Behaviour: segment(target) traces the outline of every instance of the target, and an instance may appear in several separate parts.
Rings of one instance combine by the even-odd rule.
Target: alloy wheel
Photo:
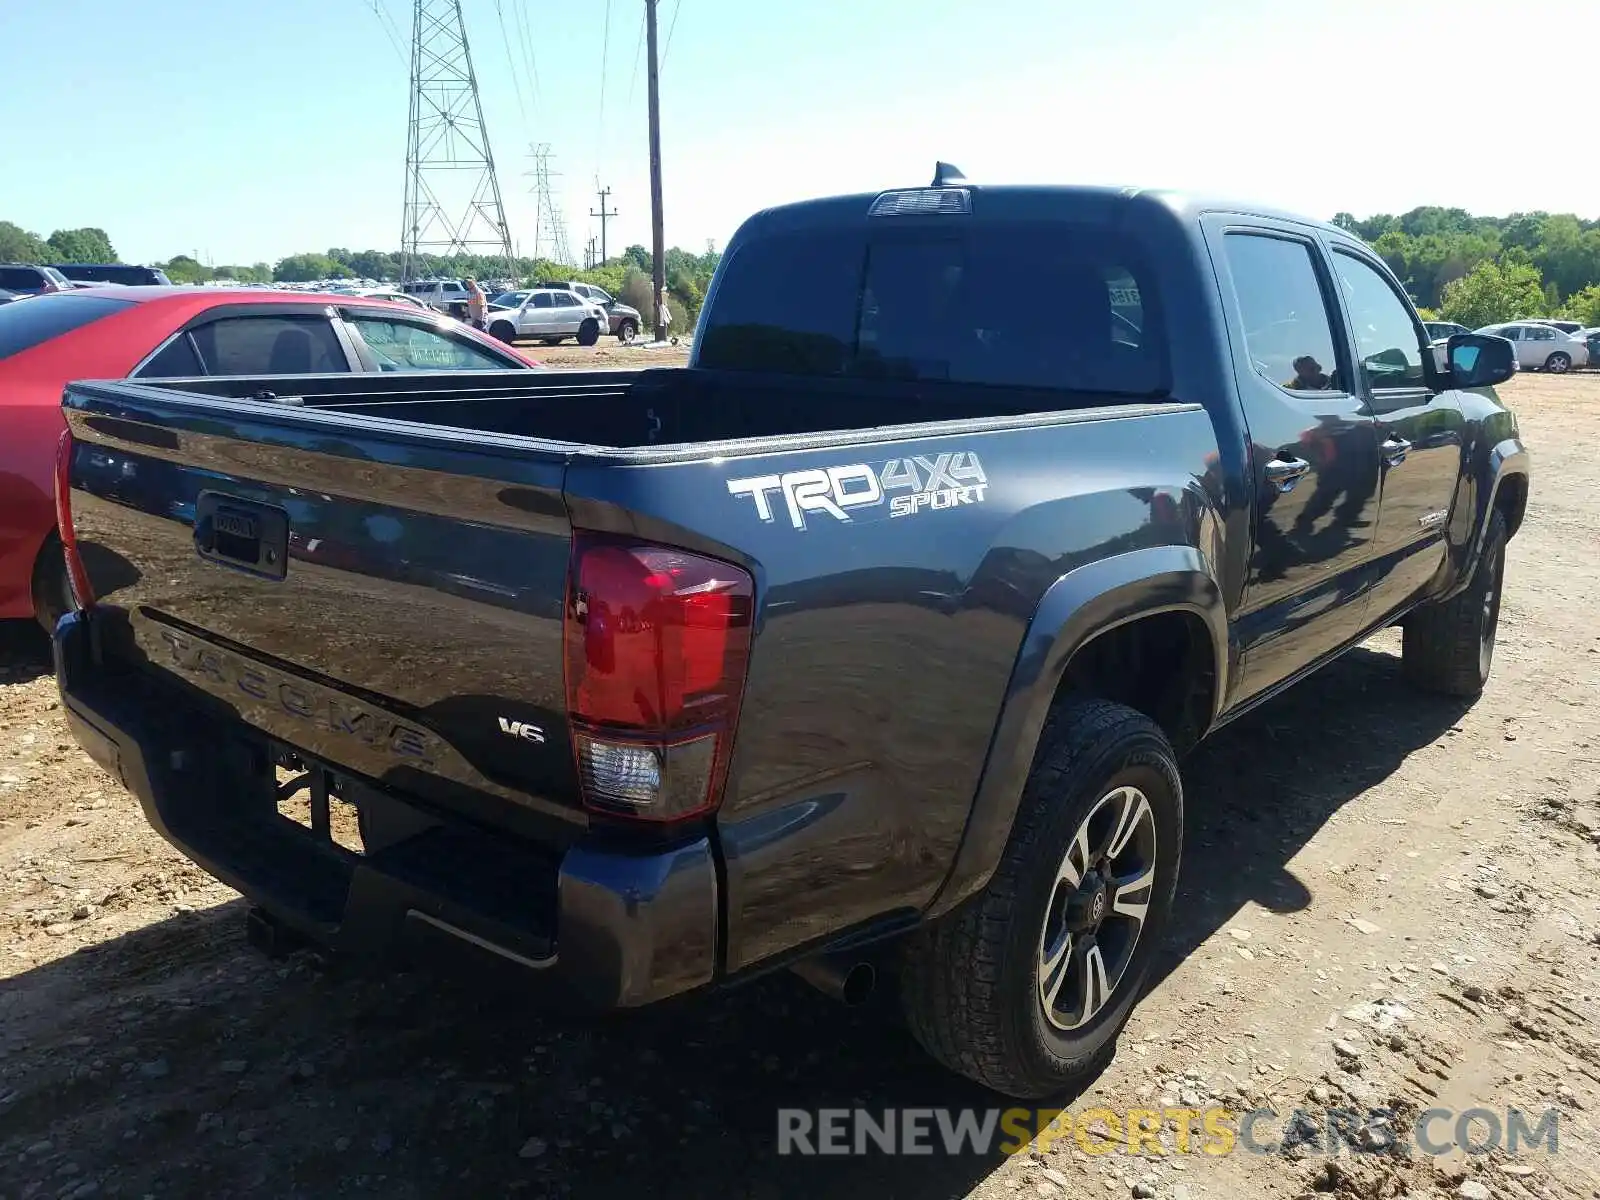
[[[1122,786],[1103,795],[1077,829],[1056,872],[1038,944],[1037,993],[1046,1019],[1059,1031],[1073,1031],[1087,1024],[1104,1008],[1127,973],[1143,929],[1155,887],[1156,823],[1148,798],[1136,787]]]

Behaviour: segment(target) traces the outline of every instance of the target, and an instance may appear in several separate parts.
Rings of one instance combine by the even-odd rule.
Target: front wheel
[[[902,961],[901,996],[910,1030],[926,1050],[949,1068],[1007,1096],[1031,1100],[1084,1085],[1102,1070],[1144,987],[1174,896],[1183,827],[1181,784],[1173,747],[1159,727],[1143,715],[1122,705],[1094,698],[1062,702],[1047,724],[1002,860],[984,890],[947,917],[912,935]]]
[[[491,326],[489,331],[491,335],[506,344],[514,344],[516,333],[514,326],[508,322],[496,322]]]
[[[622,344],[631,344],[635,339],[638,333],[637,323],[631,319],[624,319],[619,325],[616,336]]]
[[[1570,369],[1572,360],[1565,352],[1555,352],[1548,357],[1545,363],[1545,370],[1551,373],[1564,374]]]
[[[581,325],[577,337],[578,343],[583,346],[593,346],[598,342],[600,335],[599,322],[592,318],[585,320]]]
[[[1412,611],[1404,620],[1402,646],[1402,673],[1415,686],[1447,695],[1470,698],[1482,693],[1490,674],[1497,633],[1508,531],[1504,513],[1497,509],[1491,512],[1479,561],[1467,588],[1447,601],[1424,605]]]

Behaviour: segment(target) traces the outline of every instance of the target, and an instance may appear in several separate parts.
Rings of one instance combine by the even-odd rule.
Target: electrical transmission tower
[[[576,265],[570,255],[564,221],[554,198],[551,181],[560,175],[550,169],[551,148],[548,143],[530,144],[531,157],[534,161],[535,192],[537,204],[534,257],[569,266]]]
[[[402,282],[424,275],[423,254],[492,256],[503,259],[506,278],[514,276],[512,247],[461,11],[460,0],[415,0],[411,57],[411,85],[401,261]]]

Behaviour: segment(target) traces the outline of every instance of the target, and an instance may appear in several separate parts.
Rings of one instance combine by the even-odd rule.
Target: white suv
[[[581,345],[593,346],[609,325],[609,316],[603,308],[566,289],[540,288],[529,291],[518,307],[493,310],[489,315],[488,332],[508,344],[518,338],[538,339],[549,346],[574,336]]]
[[[461,280],[411,280],[400,285],[402,291],[427,306],[452,315],[463,314],[470,295]]]

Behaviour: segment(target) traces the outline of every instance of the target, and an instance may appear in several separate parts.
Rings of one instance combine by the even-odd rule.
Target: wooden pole
[[[666,340],[667,328],[662,316],[665,293],[664,228],[661,172],[657,0],[646,0],[650,177],[652,217],[653,261],[653,290],[655,309],[655,337],[658,342]]]

